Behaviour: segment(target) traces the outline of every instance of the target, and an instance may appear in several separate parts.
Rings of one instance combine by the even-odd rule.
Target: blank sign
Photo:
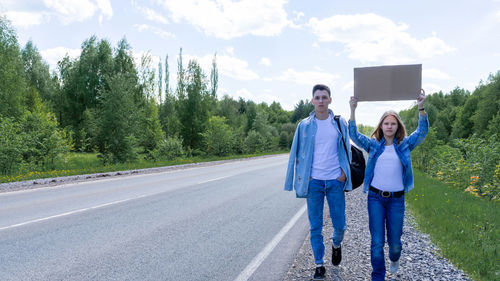
[[[415,64],[413,65],[397,65],[370,67],[354,68],[354,96],[358,98],[358,101],[385,101],[408,100],[415,100],[419,95],[421,87],[422,64]]]

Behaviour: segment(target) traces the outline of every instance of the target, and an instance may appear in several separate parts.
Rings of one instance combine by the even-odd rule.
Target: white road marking
[[[196,183],[198,184],[201,184],[209,182],[216,181],[222,179],[230,177],[228,176],[223,176],[225,177],[221,177],[217,178],[204,181],[200,182]]]
[[[33,223],[44,221],[52,219],[66,216],[87,211],[104,207],[121,203],[154,195],[162,193],[164,191],[156,193],[140,195],[135,197],[116,201],[110,202],[92,207],[84,208],[63,213],[47,217],[32,220],[4,227],[0,227],[0,231],[7,229],[15,228]],[[221,177],[197,183],[198,184],[214,181],[225,178],[230,176],[224,176],[226,177]]]
[[[51,216],[33,220],[27,221],[25,222],[12,225],[3,227],[0,228],[0,232],[2,230],[9,229],[22,226],[33,223],[49,220],[55,218],[63,217],[66,216],[91,210],[100,208],[125,202],[130,201],[136,199],[142,198],[148,196],[153,195],[155,194],[146,194],[148,195],[143,195],[132,198],[116,201],[111,202],[91,207],[87,208],[80,209],[59,214]]]
[[[266,246],[250,263],[237,277],[234,281],[247,281],[261,264],[269,255],[277,245],[288,232],[291,229],[306,210],[306,206],[305,204],[280,231]]]

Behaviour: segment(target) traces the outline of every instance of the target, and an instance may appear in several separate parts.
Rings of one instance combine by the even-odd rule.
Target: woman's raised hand
[[[350,102],[350,105],[351,111],[355,111],[355,110],[357,106],[358,99],[356,97],[352,96],[350,98],[349,104]]]
[[[424,108],[424,105],[423,105],[426,98],[425,91],[424,89],[421,89],[419,96],[418,95],[417,100],[418,108],[420,109]]]
[[[356,97],[352,96],[351,97],[349,103],[350,103],[351,113],[350,119],[351,121],[355,121],[355,110],[357,106],[358,99]]]

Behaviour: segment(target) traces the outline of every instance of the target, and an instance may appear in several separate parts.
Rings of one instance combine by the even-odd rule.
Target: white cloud
[[[443,90],[442,87],[436,84],[428,83],[426,83],[422,85],[422,88],[425,90],[426,94],[426,95],[430,95],[434,93],[436,93],[442,90]]]
[[[6,16],[12,21],[13,25],[25,28],[42,24],[55,17],[64,24],[69,24],[73,22],[82,22],[93,17],[96,13],[100,24],[104,18],[109,19],[113,16],[113,12],[110,0],[47,0],[39,1],[33,0],[25,1],[4,1],[4,8],[7,9]]]
[[[467,90],[471,92],[473,92],[478,86],[477,82],[466,82],[461,85],[461,87],[462,87]]]
[[[216,58],[216,62],[218,70],[219,76],[224,75],[237,80],[242,80],[246,81],[251,80],[258,79],[259,75],[250,69],[247,61],[238,58],[234,56],[234,50],[230,47],[227,51],[221,54],[217,54]],[[199,63],[206,73],[210,73],[210,70],[212,66],[213,55],[206,55],[202,57],[187,55],[183,55],[183,62],[187,65],[190,59],[195,59]]]
[[[143,24],[136,24],[135,23],[134,28],[141,32],[144,31],[150,31],[162,37],[163,38],[167,39],[171,38],[175,38],[175,35],[169,32],[165,31],[160,28]]]
[[[19,1],[14,0],[3,0],[2,2],[2,6],[11,6],[16,5],[14,4]]]
[[[448,74],[441,71],[437,69],[433,68],[428,68],[430,69],[423,69],[423,71],[422,76],[425,78],[437,79],[442,80],[450,80],[451,78]]]
[[[265,93],[257,95],[257,102],[265,102],[269,105],[273,103],[273,102],[277,102],[281,104],[281,103],[280,99],[276,96],[269,93]]]
[[[227,47],[225,50],[226,53],[231,56],[234,56],[234,47]]]
[[[36,12],[9,11],[5,13],[6,17],[11,21],[14,26],[17,26],[25,28],[41,24],[47,17],[45,14],[37,12]]]
[[[237,90],[235,94],[232,94],[226,91],[224,94],[227,94],[231,96],[235,99],[238,100],[240,97],[246,100],[251,100],[254,102],[258,103],[265,102],[268,104],[270,104],[276,101],[281,103],[278,97],[269,94],[269,90],[264,90],[264,93],[259,94],[255,94],[244,88],[241,89]]]
[[[260,61],[260,64],[267,66],[271,66],[271,62],[269,58],[265,57],[262,57]]]
[[[228,94],[230,93],[229,92],[226,88],[218,87],[217,94],[218,98],[221,99],[226,95],[228,96],[232,96]]]
[[[49,65],[51,70],[56,70],[57,68],[57,63],[64,58],[64,56],[68,55],[71,59],[74,59],[79,57],[81,52],[81,49],[72,49],[64,47],[55,47],[57,48],[53,48],[40,51],[40,53],[43,58]]]
[[[255,95],[254,95],[246,89],[244,88],[243,88],[236,91],[236,95],[233,97],[238,98],[240,97],[246,100],[251,100],[255,101]]]
[[[287,69],[283,74],[275,78],[276,80],[294,83],[302,85],[325,84],[332,88],[335,80],[340,76],[324,72],[308,71],[303,72],[299,72],[293,69]]]
[[[288,25],[290,28],[299,29],[303,29],[303,19],[305,14],[303,12],[293,11],[293,21],[290,21]]]
[[[96,0],[97,2],[97,6],[102,12],[100,16],[99,17],[99,23],[102,23],[102,21],[105,15],[108,20],[112,17],[113,13],[112,7],[110,1],[111,0]]]
[[[308,24],[320,42],[338,42],[344,44],[345,50],[348,54],[349,58],[366,62],[403,63],[432,57],[441,54],[455,50],[434,34],[430,37],[419,39],[413,37],[407,32],[408,26],[403,23],[396,24],[392,20],[373,14],[356,14],[354,15],[337,15],[320,20],[314,17],[310,19]]]
[[[132,3],[132,4],[136,9],[140,11],[145,18],[151,21],[152,21],[163,24],[168,24],[168,20],[163,16],[158,13],[154,10],[146,7],[143,7],[139,6],[135,0],[133,0]]]
[[[230,55],[217,55],[216,61],[219,72],[219,74],[225,75],[234,79],[239,80],[251,80],[258,79],[259,75],[250,69],[249,70],[248,62],[246,61]],[[209,64],[211,64],[213,57],[211,56],[205,56],[204,61],[209,60]]]
[[[348,83],[344,85],[343,89],[344,91],[347,90],[353,90],[354,88],[353,89],[354,85],[354,81],[352,81],[348,82]]]
[[[219,38],[228,39],[244,36],[249,34],[259,36],[275,36],[279,34],[283,28],[290,24],[284,6],[288,0],[276,0],[272,1],[264,0],[243,0],[236,2],[225,0],[156,0],[170,11],[172,19],[176,22],[184,21],[205,32],[205,34]]]
[[[304,17],[304,13],[303,12],[299,12],[295,11],[293,13],[295,16],[294,20],[296,21],[299,20]]]
[[[81,22],[93,16],[97,8],[95,4],[87,0],[78,1],[66,0],[44,0],[45,5],[56,13],[63,23],[68,24],[74,21],[78,21]]]
[[[159,23],[166,24],[168,23],[168,20],[164,17],[159,14],[153,10],[148,8],[142,8],[142,12],[148,20],[154,21]]]
[[[63,24],[69,24],[76,21],[78,22],[82,22],[94,16],[95,13],[100,11],[99,19],[100,23],[105,16],[108,20],[112,17],[113,13],[110,1],[108,0],[96,0],[96,2],[85,0],[43,0],[46,7],[50,9],[52,13],[60,19]]]

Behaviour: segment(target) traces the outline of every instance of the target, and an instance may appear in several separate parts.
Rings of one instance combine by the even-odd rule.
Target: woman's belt
[[[404,190],[402,191],[393,192],[387,191],[383,191],[376,188],[370,185],[369,190],[374,192],[380,195],[385,198],[391,198],[389,197],[398,198],[404,195]]]

